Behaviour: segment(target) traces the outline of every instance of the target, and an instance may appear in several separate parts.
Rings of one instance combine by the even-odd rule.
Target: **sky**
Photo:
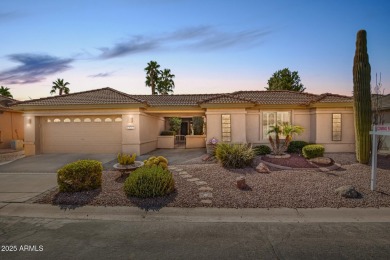
[[[69,82],[70,93],[108,87],[131,94],[151,94],[151,89],[145,86],[145,68],[151,60],[159,62],[161,69],[168,68],[175,76],[174,94],[223,93],[245,90],[264,90],[273,73],[284,68],[297,71],[307,92],[317,94],[329,92],[344,95],[352,95],[353,81],[352,70],[357,32],[361,29],[367,30],[368,51],[371,67],[371,85],[375,87],[375,73],[381,73],[384,91],[389,94],[390,84],[390,0],[330,0],[326,1],[238,0],[96,0],[58,0],[54,1],[40,0],[2,0],[0,4],[0,29],[2,33],[0,53],[0,85],[9,88],[15,99],[24,100],[50,96],[52,82],[59,78]]]

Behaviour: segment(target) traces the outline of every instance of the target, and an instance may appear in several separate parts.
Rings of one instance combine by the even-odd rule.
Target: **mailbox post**
[[[372,131],[370,131],[371,136],[372,134],[372,159],[371,180],[371,189],[373,192],[376,188],[376,184],[377,166],[377,137],[380,136],[390,136],[390,125],[373,125],[373,127]]]

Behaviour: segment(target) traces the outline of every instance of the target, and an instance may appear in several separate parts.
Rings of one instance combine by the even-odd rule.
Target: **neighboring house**
[[[23,140],[24,136],[24,131],[23,116],[21,112],[15,110],[10,107],[13,103],[18,102],[16,100],[6,97],[0,95],[0,149],[6,149],[11,148],[11,140]]]
[[[373,104],[379,103],[378,107],[379,113],[383,115],[383,120],[384,124],[390,124],[390,93],[386,95],[380,96],[379,98],[375,96],[373,98]],[[388,151],[390,150],[390,136],[382,136],[383,140],[381,150]],[[372,110],[374,110],[373,112],[375,113],[375,109]]]
[[[238,143],[268,144],[267,131],[277,120],[303,126],[306,131],[296,139],[316,143],[323,144],[328,152],[354,152],[353,102],[351,97],[329,94],[318,95],[288,91],[242,91],[226,94],[172,95],[131,95],[109,88],[94,90],[21,102],[14,108],[24,112],[25,140],[25,151],[27,155],[42,153],[66,153],[70,152],[91,153],[114,153],[119,152],[144,154],[157,148],[160,131],[166,130],[166,122],[168,117],[180,117],[184,119],[180,133],[190,133],[189,125],[193,116],[204,116],[206,123],[206,135],[204,143],[214,137],[220,141]]]

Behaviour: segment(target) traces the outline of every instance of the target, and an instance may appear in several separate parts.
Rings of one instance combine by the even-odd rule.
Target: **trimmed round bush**
[[[269,146],[265,145],[261,145],[257,146],[253,148],[255,155],[263,155],[270,154],[271,152],[271,148]]]
[[[124,183],[124,187],[125,193],[129,196],[143,198],[147,198],[163,196],[167,195],[174,191],[175,187],[174,179],[172,174],[169,170],[161,168],[161,166],[154,165],[150,167],[141,167],[131,173]]]
[[[75,192],[80,191],[91,190],[96,189],[101,187],[102,179],[102,175],[103,167],[101,162],[94,160],[80,160],[66,165],[57,171],[57,181],[59,188],[60,192]]]
[[[160,166],[164,169],[167,169],[168,167],[168,161],[165,157],[161,156],[153,156],[151,157],[150,157],[146,160],[144,160],[144,165],[148,167],[150,167],[154,165]]]
[[[302,153],[302,148],[306,146],[307,145],[309,145],[310,144],[304,141],[291,141],[287,149],[287,152],[290,153]]]
[[[236,144],[218,143],[215,150],[216,157],[223,166],[229,168],[243,168],[247,166],[251,165],[255,154],[251,146],[244,144]]]
[[[313,144],[311,145],[307,145],[302,148],[302,153],[305,158],[310,159],[318,157],[323,157],[323,156],[325,149],[323,145]]]

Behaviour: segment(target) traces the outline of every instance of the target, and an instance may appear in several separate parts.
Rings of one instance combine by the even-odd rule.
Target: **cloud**
[[[104,59],[108,59],[126,55],[137,53],[139,53],[151,50],[156,49],[160,46],[159,45],[157,41],[150,40],[145,38],[141,36],[136,36],[131,39],[131,40],[116,44],[114,47],[110,48],[100,48],[101,52],[100,58]]]
[[[0,22],[5,21],[12,19],[17,18],[22,16],[22,14],[17,12],[11,11],[13,12],[8,12],[0,11]]]
[[[95,78],[102,77],[108,77],[112,75],[114,73],[112,72],[106,72],[104,73],[99,73],[92,75],[87,76],[90,77]]]
[[[199,26],[195,27],[184,28],[165,34],[154,36],[145,36],[139,35],[133,37],[129,40],[118,43],[110,48],[100,48],[101,53],[98,58],[107,59],[130,55],[137,53],[141,53],[159,49],[167,49],[171,48],[185,50],[197,50],[204,51],[231,48],[243,46],[247,48],[253,46],[262,42],[267,35],[272,32],[269,30],[261,30],[259,29],[233,32],[227,32],[218,30],[214,27],[210,26]]]
[[[64,71],[70,68],[70,63],[73,62],[73,59],[63,59],[47,55],[35,54],[13,54],[6,57],[10,58],[8,59],[22,64],[11,69],[0,72],[0,82],[7,84],[23,84],[34,83],[39,82],[44,80],[46,76],[54,74],[60,72]]]

